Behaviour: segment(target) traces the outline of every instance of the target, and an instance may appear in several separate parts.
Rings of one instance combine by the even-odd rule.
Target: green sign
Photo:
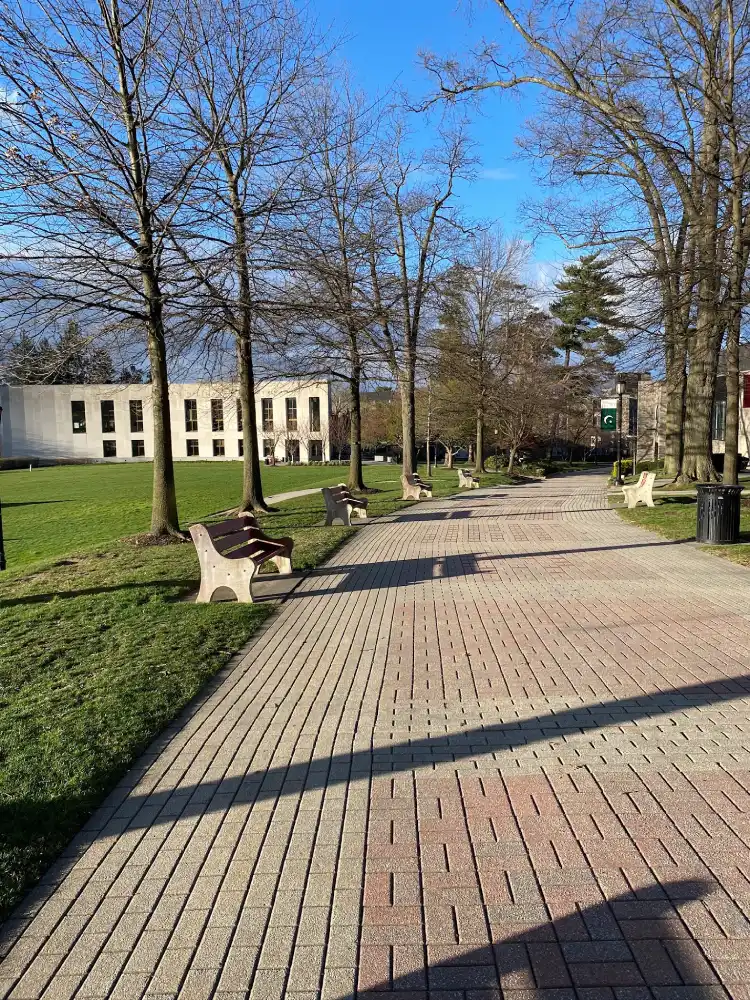
[[[602,430],[613,431],[617,430],[617,407],[613,408],[602,408],[601,411],[600,426]]]

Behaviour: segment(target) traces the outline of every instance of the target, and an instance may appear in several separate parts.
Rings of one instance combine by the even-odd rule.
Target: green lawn
[[[656,505],[652,508],[641,506],[631,509],[624,508],[618,509],[619,515],[627,521],[656,532],[671,540],[694,540],[696,536],[696,502],[694,497],[688,496],[654,498]],[[741,500],[740,541],[738,545],[713,545],[700,546],[706,551],[745,565],[750,565],[750,500]]]
[[[269,605],[196,605],[181,599],[198,587],[199,568],[192,544],[140,548],[117,538],[147,530],[150,465],[100,465],[0,473],[10,569],[0,579],[0,918],[41,874],[151,739],[185,706],[231,654],[241,648],[269,614]],[[356,529],[320,527],[325,514],[321,493],[281,503],[278,511],[262,518],[267,531],[295,537],[294,567],[303,569],[319,564]],[[241,468],[232,462],[177,465],[180,510],[184,522],[202,518],[236,503]],[[339,481],[345,471],[336,467],[265,469],[268,493]],[[368,498],[372,517],[401,508],[398,466],[367,466],[366,481],[381,490]],[[457,474],[440,469],[433,478],[436,496],[457,491]],[[500,474],[483,476],[486,486],[509,481]]]

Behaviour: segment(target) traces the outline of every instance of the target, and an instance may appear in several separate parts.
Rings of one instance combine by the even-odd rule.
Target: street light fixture
[[[623,409],[623,394],[625,390],[625,385],[619,381],[616,386],[617,402],[617,435],[616,439],[617,455],[617,470],[616,483],[621,486],[625,483],[622,474],[622,431]]]

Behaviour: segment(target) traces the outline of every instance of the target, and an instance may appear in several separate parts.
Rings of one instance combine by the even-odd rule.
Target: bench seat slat
[[[263,562],[272,557],[281,554],[285,551],[285,547],[281,545],[273,543],[267,540],[255,539],[229,552],[223,553],[224,558],[231,559],[249,558],[256,562],[260,561]]]

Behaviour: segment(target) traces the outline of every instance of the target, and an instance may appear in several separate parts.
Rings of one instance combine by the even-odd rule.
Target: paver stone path
[[[481,491],[417,505],[369,526],[293,593],[256,641],[210,685],[199,703],[165,732],[94,817],[63,858],[4,928],[0,997],[47,998],[330,1000],[368,994],[387,1000],[511,1000],[749,1000],[750,984],[750,571],[627,525],[607,508],[604,476],[582,475],[524,486]]]

